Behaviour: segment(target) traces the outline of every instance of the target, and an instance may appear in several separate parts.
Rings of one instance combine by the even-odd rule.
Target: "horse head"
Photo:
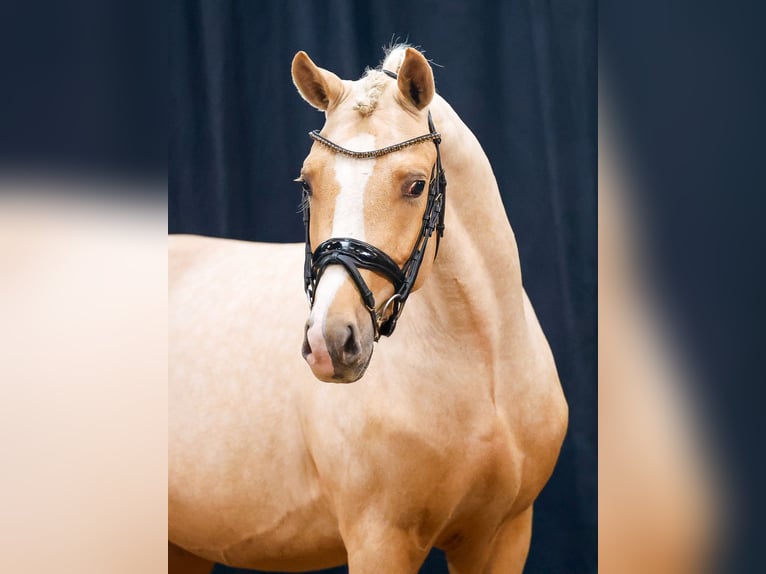
[[[399,47],[389,53],[380,69],[370,70],[358,81],[341,80],[337,75],[316,66],[304,51],[297,53],[292,62],[292,78],[303,99],[326,115],[323,130],[310,133],[315,142],[304,162],[298,180],[303,187],[307,253],[306,268],[306,287],[312,307],[306,324],[302,353],[317,379],[328,382],[348,383],[360,380],[371,360],[375,340],[381,335],[390,335],[409,292],[421,286],[432,268],[437,241],[427,242],[435,227],[440,234],[443,224],[443,191],[438,182],[445,184],[438,149],[439,135],[435,132],[428,109],[435,92],[433,73],[425,57],[415,49]]]

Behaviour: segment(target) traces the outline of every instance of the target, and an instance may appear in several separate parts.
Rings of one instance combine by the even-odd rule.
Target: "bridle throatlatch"
[[[436,162],[431,174],[426,205],[419,234],[409,257],[402,268],[382,250],[368,243],[352,238],[331,238],[323,242],[312,252],[310,241],[310,203],[305,190],[303,200],[303,220],[305,228],[305,247],[304,288],[312,308],[318,283],[327,267],[334,264],[342,265],[353,280],[372,319],[375,342],[382,336],[391,336],[409,295],[415,283],[431,235],[436,231],[436,254],[444,231],[444,216],[446,181],[439,150],[440,134],[436,131],[429,110],[428,115],[429,133],[377,150],[362,152],[348,150],[321,136],[318,129],[308,133],[312,139],[339,154],[358,159],[369,159],[379,157],[427,141],[433,141],[437,153]],[[374,296],[360,273],[359,269],[366,269],[385,277],[394,286],[394,293],[379,310],[376,304]],[[382,70],[390,76],[396,78],[393,72]]]

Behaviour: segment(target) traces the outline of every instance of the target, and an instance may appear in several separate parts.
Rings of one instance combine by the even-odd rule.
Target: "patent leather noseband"
[[[312,252],[310,237],[310,198],[305,190],[303,201],[303,220],[305,228],[305,248],[304,287],[312,308],[318,283],[328,265],[342,265],[353,280],[372,319],[375,340],[392,334],[417,277],[430,237],[435,231],[437,235],[436,254],[444,231],[444,217],[446,178],[442,166],[439,146],[441,139],[435,128],[429,110],[428,115],[429,133],[377,150],[361,152],[346,149],[321,136],[317,129],[308,134],[312,139],[339,154],[358,159],[376,158],[423,142],[432,141],[436,148],[436,162],[432,170],[426,205],[419,234],[408,259],[401,269],[390,256],[375,246],[353,238],[331,238],[323,242]],[[360,269],[366,269],[386,278],[394,286],[394,295],[379,309],[373,294],[360,273]],[[396,74],[384,69],[387,75],[396,78]]]

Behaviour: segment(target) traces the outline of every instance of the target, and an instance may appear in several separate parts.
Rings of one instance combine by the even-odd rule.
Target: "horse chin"
[[[354,383],[362,379],[368,368],[372,355],[373,348],[370,344],[370,350],[367,354],[366,359],[354,365],[350,365],[336,366],[331,377],[320,377],[315,374],[319,380],[329,383],[342,384],[347,384]]]

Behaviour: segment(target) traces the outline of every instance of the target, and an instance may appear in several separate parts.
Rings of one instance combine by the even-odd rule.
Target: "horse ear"
[[[342,80],[333,73],[318,67],[314,63],[304,51],[299,51],[293,59],[291,71],[293,81],[301,96],[311,105],[321,111],[325,111],[335,103],[340,96],[343,90]]]
[[[435,91],[433,73],[430,65],[423,55],[415,49],[407,47],[404,58],[398,72],[398,87],[405,101],[413,105],[416,109],[421,110],[431,104]]]

